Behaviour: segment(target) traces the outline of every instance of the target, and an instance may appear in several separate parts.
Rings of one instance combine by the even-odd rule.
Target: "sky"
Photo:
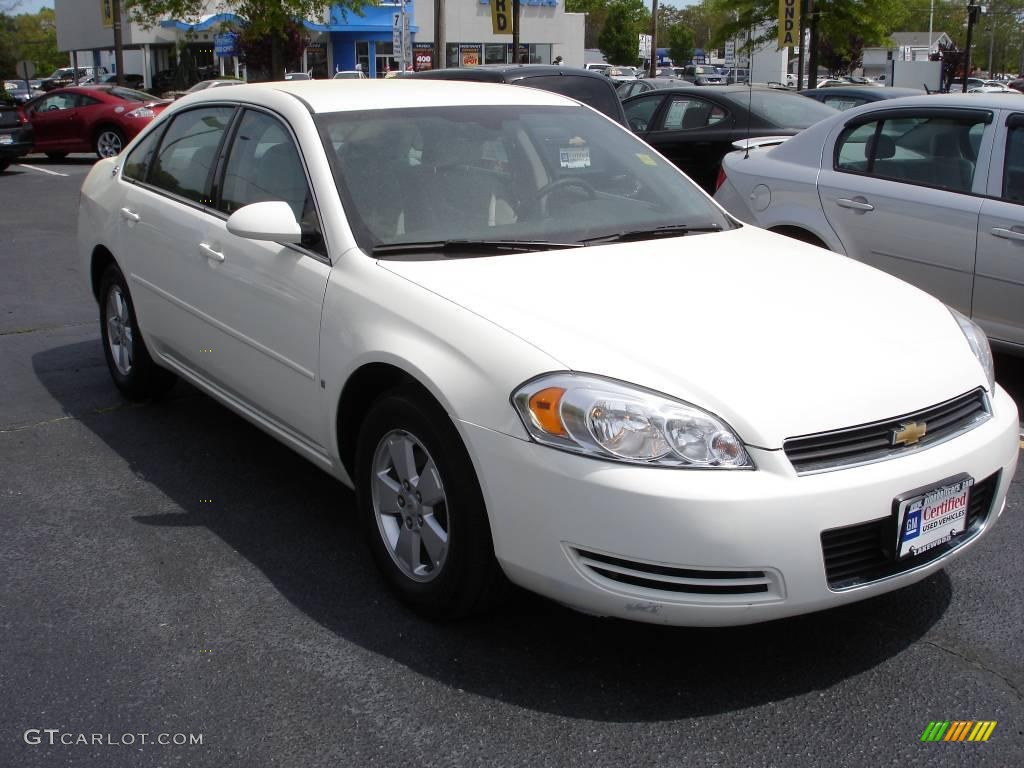
[[[38,11],[43,7],[53,8],[54,4],[53,0],[22,0],[19,6],[14,9],[14,13],[24,12],[25,13],[34,13]]]

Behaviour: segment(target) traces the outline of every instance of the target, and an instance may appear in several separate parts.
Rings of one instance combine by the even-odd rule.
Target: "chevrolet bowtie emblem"
[[[894,429],[891,433],[891,441],[893,446],[909,446],[917,443],[926,435],[927,429],[927,423],[910,422],[901,424],[898,429]]]

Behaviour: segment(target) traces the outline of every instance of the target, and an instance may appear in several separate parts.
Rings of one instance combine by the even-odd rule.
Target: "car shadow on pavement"
[[[517,590],[488,617],[438,625],[421,619],[394,599],[365,551],[356,522],[353,494],[329,476],[195,389],[180,382],[166,399],[139,407],[105,408],[117,395],[108,382],[98,340],[49,349],[32,357],[36,376],[61,405],[123,459],[134,474],[153,486],[153,499],[171,500],[180,511],[131,516],[137,525],[156,529],[204,526],[252,563],[292,605],[335,635],[451,687],[522,707],[570,717],[613,722],[661,721],[733,711],[825,689],[892,659],[926,634],[947,609],[952,597],[952,581],[942,572],[903,590],[842,608],[767,624],[723,629],[671,628],[586,616]],[[102,505],[102,500],[82,499],[83,508]],[[144,530],[125,534],[146,537]]]

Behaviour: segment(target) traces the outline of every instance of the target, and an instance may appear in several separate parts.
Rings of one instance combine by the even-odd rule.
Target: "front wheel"
[[[384,396],[372,406],[360,431],[356,460],[356,477],[360,516],[369,547],[379,568],[398,595],[418,612],[434,619],[453,618],[478,612],[490,602],[504,580],[496,560],[483,498],[471,461],[458,434],[444,410],[412,387]]]
[[[130,294],[123,275],[116,265],[110,264],[102,278],[100,290],[100,307],[101,335],[108,368],[116,386],[129,400],[143,400],[160,395],[174,384],[176,377],[168,371],[156,365],[149,354],[139,330]]]
[[[96,139],[95,146],[96,154],[102,159],[113,157],[119,154],[125,145],[125,138],[122,132],[115,128],[109,127],[101,130]]]

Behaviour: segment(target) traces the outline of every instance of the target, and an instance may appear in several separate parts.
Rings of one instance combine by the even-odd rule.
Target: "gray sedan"
[[[715,197],[732,214],[745,221],[822,246],[878,267],[918,286],[976,320],[998,346],[1024,355],[1024,101],[997,94],[923,96],[879,102],[839,113],[772,149],[752,151],[748,160],[735,153],[725,157],[722,168],[725,177]]]

